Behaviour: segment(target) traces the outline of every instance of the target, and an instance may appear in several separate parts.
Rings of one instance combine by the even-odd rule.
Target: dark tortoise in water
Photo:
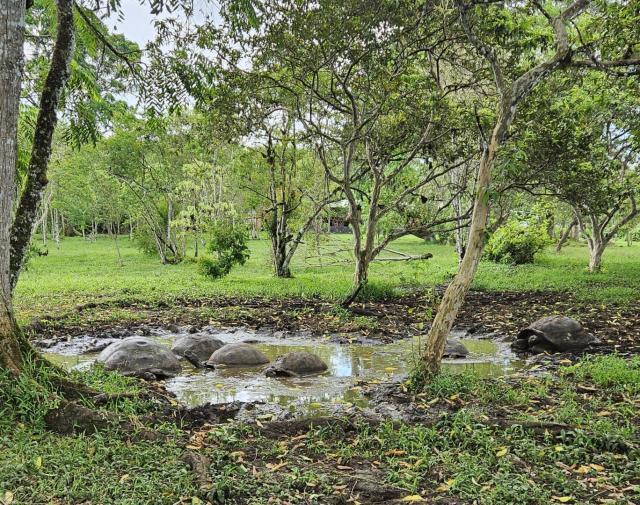
[[[579,322],[567,316],[556,315],[542,318],[536,321],[519,333],[512,345],[513,349],[519,351],[528,351],[533,353],[552,352],[563,352],[580,351],[590,346],[601,343],[596,337],[586,331]]]
[[[214,367],[218,365],[235,366],[254,366],[268,363],[269,359],[255,347],[249,344],[243,343],[233,343],[225,345],[213,353],[205,365]]]
[[[189,334],[176,339],[171,349],[175,354],[186,359],[196,366],[200,366],[209,359],[214,352],[223,347],[225,343],[218,339],[210,335],[202,334]]]
[[[100,353],[96,361],[104,365],[106,370],[115,370],[124,375],[141,377],[147,379],[168,378],[173,377],[180,373],[182,368],[175,354],[165,347],[145,337],[134,336],[126,338],[110,345]]]
[[[272,365],[265,370],[266,375],[272,377],[294,377],[321,373],[327,370],[327,366],[325,362],[317,356],[309,352],[295,351],[283,355],[277,358]]]

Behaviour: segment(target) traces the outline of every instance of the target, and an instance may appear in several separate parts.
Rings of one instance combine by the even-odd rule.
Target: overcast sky
[[[117,32],[125,35],[127,39],[131,40],[138,43],[140,47],[144,47],[148,41],[154,37],[155,33],[154,21],[156,17],[150,14],[150,7],[147,5],[140,5],[139,0],[124,0],[122,3],[122,9],[124,13],[124,20],[120,22],[115,21],[110,24],[110,28]]]
[[[112,22],[108,23],[108,27],[117,33],[125,34],[126,38],[138,43],[142,49],[155,35],[155,29],[154,22],[159,17],[150,14],[150,7],[146,1],[142,6],[139,0],[123,0],[121,5],[124,16],[124,21],[118,22],[115,18]],[[194,0],[194,11],[192,19],[196,22],[203,20],[207,14],[212,15],[216,18],[217,11],[215,3],[210,0]],[[178,10],[173,13],[163,13],[160,18],[176,17],[181,17],[182,13]]]

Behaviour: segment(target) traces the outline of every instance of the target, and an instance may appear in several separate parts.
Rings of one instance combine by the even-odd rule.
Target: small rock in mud
[[[251,344],[251,345],[260,343],[261,341],[261,340],[253,338],[247,338],[242,341],[242,343]]]
[[[250,344],[242,343],[234,343],[225,345],[213,353],[207,362],[209,366],[221,365],[234,366],[254,366],[268,363],[269,359],[261,352]]]
[[[225,345],[222,341],[210,335],[202,334],[189,334],[176,339],[170,350],[181,357],[185,357],[186,353],[190,353],[191,356],[195,356],[197,360],[203,362],[208,360],[213,353]]]
[[[294,351],[283,355],[277,358],[275,362],[265,370],[265,375],[272,377],[293,377],[305,375],[317,374],[326,371],[328,367],[324,361],[314,354],[302,351]]]
[[[448,358],[465,358],[469,353],[468,349],[459,341],[454,339],[447,339],[444,350],[443,357]]]
[[[146,379],[175,377],[181,370],[181,366],[176,356],[168,349],[144,337],[129,337],[106,347],[95,361],[104,365],[106,370],[115,370],[125,375],[142,377]]]

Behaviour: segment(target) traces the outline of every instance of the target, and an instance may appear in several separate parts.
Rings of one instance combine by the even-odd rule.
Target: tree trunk
[[[479,40],[470,28],[468,16],[469,7],[461,2],[457,2],[461,22],[468,38],[478,51],[491,65],[500,95],[497,116],[489,143],[483,152],[478,173],[478,183],[466,252],[455,277],[446,289],[429,333],[422,357],[424,370],[427,375],[438,373],[446,341],[477,270],[485,243],[486,228],[490,207],[490,192],[491,172],[497,151],[501,145],[515,116],[519,102],[538,84],[554,71],[566,64],[571,54],[565,25],[586,8],[587,0],[577,0],[558,15],[549,21],[555,33],[556,53],[548,60],[535,66],[513,81],[510,86],[505,84],[503,73],[493,49],[489,47]]]
[[[602,257],[604,250],[604,245],[598,245],[591,248],[590,246],[589,272],[596,273],[600,272],[601,268],[602,261]]]
[[[356,252],[356,263],[352,289],[349,295],[342,303],[342,307],[347,308],[356,300],[362,290],[366,285],[368,281],[368,269],[369,263],[366,257],[366,253],[363,251]]]
[[[58,209],[54,209],[52,213],[53,219],[53,223],[52,232],[54,241],[58,250],[60,246],[60,218]]]
[[[424,366],[427,373],[434,374],[438,372],[446,341],[474,277],[480,261],[485,242],[485,233],[490,207],[489,193],[491,178],[491,170],[497,149],[500,145],[501,129],[500,119],[494,130],[490,144],[483,154],[481,160],[478,174],[477,191],[467,245],[464,256],[459,265],[457,274],[446,290],[440,303],[435,319],[429,332],[422,356]]]
[[[47,172],[50,157],[53,134],[57,123],[57,108],[59,99],[70,74],[70,66],[74,48],[74,31],[73,0],[57,0],[58,16],[57,34],[50,65],[40,100],[38,116],[36,122],[26,184],[20,199],[11,230],[11,288],[15,287],[30,243],[37,212],[44,191],[48,183]]]
[[[17,134],[23,62],[23,53],[25,6],[25,0],[5,0],[0,11],[0,86],[0,369],[6,369],[14,373],[18,373],[22,365],[22,357],[17,337],[17,328],[13,314],[11,295],[11,231],[13,211],[16,193]]]
[[[569,238],[572,232],[573,228],[577,226],[577,220],[574,219],[568,226],[566,229],[562,234],[556,246],[556,253],[560,253],[563,246]]]
[[[48,220],[48,208],[45,206],[42,210],[43,215],[42,218],[42,236],[43,246],[46,247],[47,245],[47,240],[48,230],[47,226]]]

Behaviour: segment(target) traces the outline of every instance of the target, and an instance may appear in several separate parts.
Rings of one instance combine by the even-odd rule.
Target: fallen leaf
[[[10,491],[6,491],[4,494],[3,499],[3,501],[5,505],[9,505],[12,503],[13,503],[14,498],[14,494]]]
[[[508,448],[507,447],[503,447],[498,450],[495,452],[496,457],[503,457],[507,454],[508,450]]]
[[[552,499],[561,503],[568,503],[574,500],[573,499],[571,496],[552,496]]]
[[[419,495],[409,495],[407,496],[403,497],[401,501],[406,502],[419,502],[423,500],[423,498]]]

